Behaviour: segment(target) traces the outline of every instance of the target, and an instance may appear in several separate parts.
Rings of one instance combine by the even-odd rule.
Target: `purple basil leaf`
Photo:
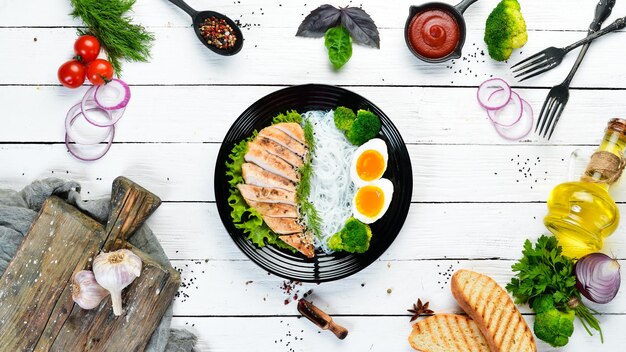
[[[323,37],[325,33],[329,28],[337,26],[339,23],[341,14],[340,10],[331,5],[325,4],[312,11],[302,22],[297,31],[296,36],[307,37]]]
[[[363,9],[356,7],[341,8],[341,24],[349,31],[354,42],[359,44],[377,48],[380,48],[380,36],[377,27],[372,19]]]

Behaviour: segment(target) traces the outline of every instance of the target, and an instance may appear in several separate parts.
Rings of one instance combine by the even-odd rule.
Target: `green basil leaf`
[[[347,29],[342,26],[337,26],[327,30],[325,34],[325,45],[328,51],[329,58],[335,69],[341,68],[344,64],[348,62],[352,54],[352,40]]]

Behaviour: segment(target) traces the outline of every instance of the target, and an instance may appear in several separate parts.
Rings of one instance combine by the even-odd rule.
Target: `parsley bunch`
[[[512,270],[517,273],[505,287],[514,296],[516,304],[528,303],[532,307],[536,299],[547,296],[551,297],[556,308],[562,311],[573,310],[586,330],[591,335],[590,327],[600,332],[602,340],[602,332],[598,321],[592,313],[598,313],[584,305],[581,300],[581,295],[576,286],[576,279],[574,269],[574,260],[562,255],[562,250],[555,237],[542,235],[534,246],[528,239],[524,245],[523,256],[519,261],[512,265]]]

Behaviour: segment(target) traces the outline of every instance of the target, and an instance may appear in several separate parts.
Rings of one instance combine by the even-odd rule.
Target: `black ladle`
[[[478,0],[464,0],[454,6],[445,3],[435,2],[426,3],[418,6],[411,6],[409,10],[409,15],[405,25],[405,40],[409,49],[415,56],[424,61],[430,63],[438,63],[453,59],[457,59],[461,57],[463,47],[466,37],[466,26],[463,14],[467,9],[467,8]],[[425,10],[442,10],[451,14],[456,21],[459,28],[459,40],[454,50],[449,54],[440,58],[428,58],[418,53],[411,44],[409,37],[409,28],[412,20],[416,15]]]
[[[221,55],[228,56],[234,55],[240,51],[243,45],[243,41],[244,41],[242,33],[238,25],[228,17],[217,12],[211,11],[197,11],[191,7],[182,0],[168,0],[190,15],[192,19],[194,30],[199,40],[208,48],[214,52]],[[210,45],[202,36],[200,29],[200,27],[204,20],[211,17],[214,17],[218,19],[224,19],[228,25],[232,28],[237,39],[233,47],[220,49],[213,45]]]

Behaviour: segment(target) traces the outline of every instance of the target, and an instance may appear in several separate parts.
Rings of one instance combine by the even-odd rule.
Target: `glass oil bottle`
[[[626,120],[620,119],[611,119],[608,124],[604,137],[598,149],[592,156],[583,175],[579,181],[563,183],[553,189],[547,201],[548,213],[544,219],[544,223],[548,230],[554,234],[563,249],[563,254],[572,258],[579,258],[587,254],[599,251],[603,246],[604,239],[612,234],[618,226],[620,216],[618,208],[608,191],[610,185],[618,180],[624,167],[624,151],[626,147]]]

